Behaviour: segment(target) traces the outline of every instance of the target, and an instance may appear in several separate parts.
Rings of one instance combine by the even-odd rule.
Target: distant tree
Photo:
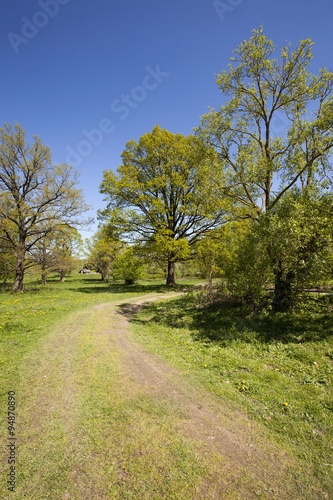
[[[25,140],[25,134],[18,123],[13,127],[6,123],[4,128],[0,128],[0,218],[1,224],[0,241],[10,246],[16,260],[15,273],[15,280],[13,286],[13,291],[21,291],[23,287],[24,272],[29,262],[27,258],[28,252],[42,239],[49,234],[63,227],[76,227],[81,220],[82,213],[87,210],[81,191],[76,188],[78,180],[78,174],[72,170],[72,167],[64,164],[56,165],[51,165],[51,153],[49,148],[41,143],[41,139],[35,135],[33,145],[28,145]]]
[[[133,284],[137,281],[142,277],[145,265],[142,259],[136,256],[134,247],[131,247],[124,250],[116,259],[114,265],[114,275],[115,279],[121,279],[125,281],[125,284]]]
[[[63,281],[66,275],[78,267],[78,256],[83,244],[81,236],[76,229],[64,227],[60,230],[51,232],[37,242],[32,248],[29,253],[29,259],[33,265],[38,267],[41,273],[42,281],[42,285],[46,285],[47,276],[50,272],[55,271],[59,273],[60,280]]]
[[[57,249],[55,246],[53,241],[50,237],[51,233],[50,233],[39,240],[31,249],[29,253],[30,260],[32,265],[36,266],[40,272],[41,276],[42,285],[46,285],[47,276],[52,268],[56,265],[58,257]]]
[[[86,241],[86,253],[89,265],[102,275],[100,276],[104,282],[109,282],[113,272],[114,262],[117,256],[123,247],[123,244],[114,230],[111,230],[111,227],[101,227],[91,239]]]
[[[207,187],[203,188],[202,177],[202,167],[207,163],[207,152],[202,142],[192,136],[186,137],[180,134],[173,134],[155,125],[152,131],[142,136],[138,142],[132,141],[128,142],[122,155],[123,163],[117,170],[118,175],[110,171],[105,171],[103,181],[100,188],[102,193],[107,195],[108,207],[100,214],[114,225],[133,235],[165,261],[167,269],[167,285],[175,285],[175,262],[189,257],[190,249],[201,235],[218,226],[223,222],[225,212],[221,207],[218,199],[213,199]]]

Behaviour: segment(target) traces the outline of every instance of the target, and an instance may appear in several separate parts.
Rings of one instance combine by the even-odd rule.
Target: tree
[[[327,276],[331,271],[329,261],[332,244],[333,200],[328,194],[317,193],[305,194],[296,189],[289,192],[279,204],[271,211],[262,215],[256,228],[257,237],[264,243],[271,264],[275,281],[281,285],[275,288],[273,304],[276,309],[287,307],[292,304],[300,290],[311,283],[314,279],[318,280]]]
[[[230,223],[223,228],[224,233],[222,237],[224,243],[219,264],[223,274],[223,280],[227,290],[233,296],[252,306],[260,303],[263,298],[267,295],[267,288],[271,281],[272,275],[269,263],[269,258],[267,254],[266,241],[262,238],[262,234],[258,230],[259,224],[252,220],[247,221],[241,220]]]
[[[78,263],[78,255],[82,246],[82,240],[81,236],[76,229],[64,227],[59,230],[51,232],[39,240],[32,248],[29,253],[29,258],[32,264],[36,266],[40,269],[42,280],[42,285],[46,285],[47,274],[52,271],[58,272],[61,281],[64,281],[65,276],[76,268]]]
[[[180,261],[184,263],[192,257],[191,247],[188,240],[185,238],[181,238],[177,239],[172,237],[172,231],[164,228],[159,230],[150,238],[139,245],[136,245],[137,251],[144,258],[147,263],[152,262],[156,263],[164,272],[167,283],[171,285],[175,284],[176,274],[176,268],[175,264]],[[170,273],[171,277],[168,282],[168,273]]]
[[[70,246],[66,240],[63,241],[58,249],[58,254],[57,258],[56,263],[53,267],[52,270],[59,273],[59,278],[62,283],[67,275],[68,275],[78,267],[78,260],[72,253]]]
[[[37,242],[30,250],[29,255],[31,263],[37,267],[41,274],[42,286],[46,285],[47,276],[50,271],[57,263],[58,257],[57,247],[55,246],[50,234],[46,235]]]
[[[144,268],[144,262],[140,258],[135,255],[135,248],[131,247],[125,250],[119,255],[117,257],[114,264],[114,275],[115,279],[123,279],[125,282],[125,284],[133,284],[142,277],[143,272]]]
[[[280,60],[272,57],[276,48],[271,40],[267,39],[261,28],[254,31],[249,41],[244,41],[236,50],[228,71],[224,71],[216,77],[217,85],[228,99],[219,111],[211,110],[202,117],[197,133],[208,145],[215,148],[217,156],[212,163],[213,168],[208,171],[206,179],[218,186],[221,196],[228,197],[242,210],[242,217],[248,217],[258,221],[262,213],[267,214],[275,209],[289,192],[296,187],[309,196],[314,185],[323,189],[331,187],[331,171],[330,156],[333,145],[333,73],[323,68],[318,75],[311,75],[308,70],[312,55],[312,42],[308,39],[301,41],[295,50],[291,51],[290,45],[283,47]],[[278,137],[276,127],[277,119],[285,124],[285,132]],[[284,288],[281,275],[275,274],[275,290]],[[272,260],[272,269],[276,269]]]
[[[0,128],[0,211],[1,226],[0,241],[4,242],[10,246],[16,257],[15,277],[13,291],[21,291],[23,287],[24,272],[28,264],[27,254],[42,238],[62,227],[74,227],[80,223],[82,213],[88,209],[84,203],[81,191],[77,189],[78,175],[71,167],[65,164],[51,165],[51,150],[42,143],[40,138],[35,135],[33,145],[26,144],[25,134],[18,123],[13,127],[6,123],[4,128]]]
[[[3,285],[5,285],[8,279],[12,278],[15,268],[15,261],[11,249],[9,246],[1,245],[0,250],[0,279],[3,280]]]
[[[221,277],[223,273],[221,266],[221,261],[223,258],[225,243],[223,229],[222,232],[217,230],[206,236],[199,241],[196,247],[196,260],[202,275],[204,277],[208,280],[208,292],[212,293],[212,284],[213,278]]]
[[[97,272],[101,273],[101,277],[104,282],[109,282],[113,272],[114,262],[124,244],[122,243],[114,230],[110,230],[110,227],[102,226],[93,237],[92,239],[86,241],[88,264],[97,270]]]
[[[105,171],[100,190],[106,195],[109,202],[107,209],[101,213],[102,217],[107,218],[113,225],[123,228],[123,231],[140,238],[141,243],[147,244],[151,251],[156,252],[165,259],[167,267],[167,285],[175,285],[175,262],[189,257],[190,252],[189,248],[193,246],[199,237],[222,223],[225,212],[217,201],[213,202],[208,186],[204,191],[202,184],[203,168],[207,161],[207,152],[202,142],[191,135],[187,137],[180,134],[173,134],[155,125],[152,131],[142,136],[138,142],[130,141],[121,156],[124,163],[117,169],[118,175],[111,171]]]

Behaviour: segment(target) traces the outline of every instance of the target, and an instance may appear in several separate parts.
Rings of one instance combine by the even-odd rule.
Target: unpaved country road
[[[17,492],[10,495],[11,499],[79,499],[146,498],[201,499],[302,498],[295,495],[292,459],[277,447],[265,440],[259,427],[239,412],[231,411],[227,404],[204,390],[195,388],[178,372],[157,356],[147,352],[135,339],[130,330],[130,318],[144,303],[165,297],[148,295],[130,299],[124,303],[100,304],[72,314],[39,343],[38,348],[22,367],[22,382],[18,392],[19,404],[19,448]],[[311,498],[323,498],[319,493]]]

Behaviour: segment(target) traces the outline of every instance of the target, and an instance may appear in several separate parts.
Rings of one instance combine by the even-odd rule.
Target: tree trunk
[[[46,285],[47,271],[46,266],[43,262],[41,272],[41,277],[42,285],[44,286]],[[45,253],[44,254],[45,256]]]
[[[110,272],[106,271],[107,272],[102,272],[101,274],[102,280],[103,282],[108,283],[110,282]]]
[[[285,279],[282,278],[283,274],[282,266],[280,261],[274,261],[274,267],[275,283],[273,301],[273,305],[276,310],[283,309],[287,309],[291,305],[293,293],[293,287],[292,287],[295,277],[295,273],[290,271],[287,273]]]
[[[23,289],[24,270],[25,270],[24,264],[25,256],[25,246],[22,242],[18,244],[17,253],[17,262],[16,267],[15,280],[12,288],[12,292],[21,292]]]
[[[175,276],[175,262],[172,262],[168,261],[167,275],[166,282],[167,286],[174,286],[176,285]]]
[[[60,272],[59,274],[60,282],[64,282],[65,280],[65,272],[61,271]]]

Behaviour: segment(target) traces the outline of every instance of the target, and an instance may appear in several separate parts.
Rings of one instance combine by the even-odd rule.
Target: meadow
[[[251,418],[264,426],[273,440],[279,443],[299,461],[302,474],[309,473],[329,495],[333,495],[333,384],[333,326],[332,307],[325,297],[313,303],[305,302],[292,312],[276,313],[266,309],[256,314],[239,305],[229,303],[200,307],[195,296],[188,295],[168,302],[151,304],[133,321],[136,334],[146,348],[163,357],[173,366],[185,373],[194,383],[202,385],[222,399],[232,403]]]
[[[112,302],[148,293],[161,293],[167,291],[163,280],[147,280],[127,287],[121,283],[111,284],[104,283],[98,274],[83,275],[76,273],[66,278],[65,282],[60,282],[57,275],[50,275],[45,286],[41,286],[40,277],[36,275],[27,275],[25,279],[24,293],[12,294],[8,289],[0,291],[0,365],[2,373],[2,381],[6,386],[6,380],[10,380],[14,384],[18,373],[17,369],[21,359],[49,329],[69,313],[97,303]],[[187,284],[196,283],[190,280]]]
[[[312,498],[329,498],[333,493],[332,457],[333,453],[333,397],[332,384],[333,362],[333,329],[332,306],[328,297],[305,302],[289,313],[275,313],[268,308],[257,312],[252,312],[238,304],[225,302],[204,307],[198,300],[197,291],[190,291],[197,281],[185,280],[176,290],[185,292],[181,296],[147,305],[131,319],[132,332],[137,340],[149,351],[156,354],[181,373],[196,387],[206,389],[228,405],[231,411],[242,412],[261,426],[272,443],[277,443],[293,456],[298,465],[299,474],[312,492],[319,492]],[[34,364],[38,359],[38,349],[43,346],[43,340],[59,324],[66,324],[67,319],[95,304],[114,302],[145,294],[164,294],[168,291],[162,281],[150,280],[127,286],[119,283],[105,285],[98,275],[84,275],[74,274],[61,284],[56,276],[50,277],[46,286],[42,288],[38,278],[31,277],[27,280],[24,293],[0,292],[0,338],[1,406],[3,412],[7,392],[18,387],[27,392],[24,377],[28,375],[33,381]],[[84,363],[88,374],[91,354],[85,345],[80,363]],[[101,377],[94,372],[95,391],[102,397],[99,387]],[[100,360],[100,372],[106,373],[106,357]],[[21,366],[30,359],[33,366]],[[122,393],[116,393],[120,407]],[[188,472],[193,469],[189,461]],[[91,400],[87,400],[86,405],[91,405]],[[60,455],[57,460],[62,464]]]

